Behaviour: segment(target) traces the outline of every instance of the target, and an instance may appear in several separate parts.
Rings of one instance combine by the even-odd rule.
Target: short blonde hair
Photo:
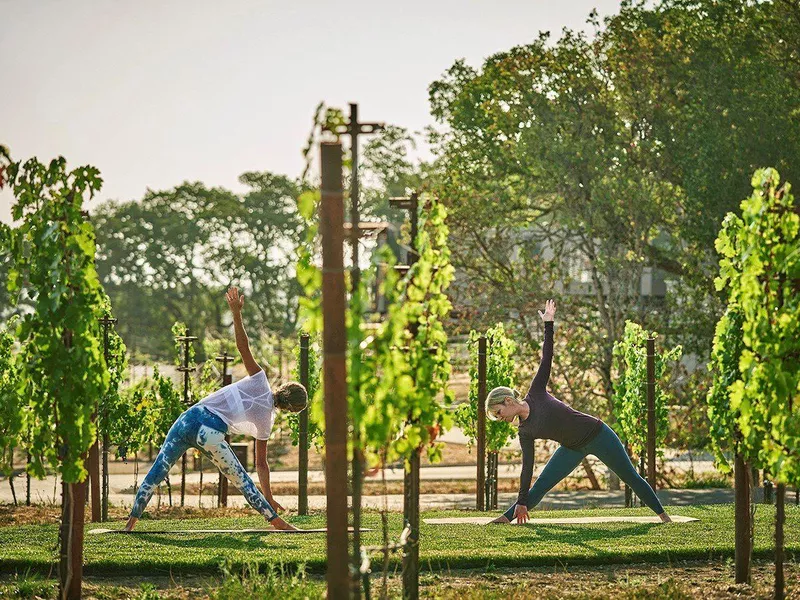
[[[486,405],[487,416],[492,420],[497,420],[497,417],[494,413],[493,409],[498,406],[504,404],[506,398],[510,398],[519,404],[522,404],[521,395],[517,390],[504,386],[500,386],[491,390],[487,396]]]

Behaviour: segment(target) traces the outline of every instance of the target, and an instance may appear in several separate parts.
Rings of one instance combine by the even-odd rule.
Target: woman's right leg
[[[187,411],[180,416],[170,429],[152,466],[143,481],[136,495],[131,512],[130,517],[134,519],[139,519],[144,511],[158,485],[164,480],[170,469],[191,445],[186,433],[192,429],[191,414]]]
[[[528,496],[527,507],[530,509],[536,506],[550,490],[573,471],[581,462],[585,454],[561,445],[555,452],[530,490]],[[513,518],[516,502],[503,514],[510,522]]]
[[[608,425],[604,424],[595,438],[582,448],[597,457],[623,480],[644,503],[658,515],[665,514],[664,509],[656,494],[645,479],[640,476],[627,453],[622,443],[614,431]]]
[[[201,425],[197,434],[196,446],[208,456],[231,483],[240,490],[250,505],[271,522],[278,517],[277,512],[258,489],[255,484],[234,453],[230,445],[225,440],[225,434],[221,431],[205,425]]]

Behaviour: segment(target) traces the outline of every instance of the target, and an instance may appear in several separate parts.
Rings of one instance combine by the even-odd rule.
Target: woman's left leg
[[[602,429],[593,440],[583,447],[586,452],[597,457],[623,480],[646,505],[658,515],[665,513],[664,509],[654,491],[647,482],[639,475],[629,457],[622,443],[614,431],[604,423]]]

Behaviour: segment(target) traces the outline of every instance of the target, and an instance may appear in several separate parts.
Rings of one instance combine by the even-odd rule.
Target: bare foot
[[[134,517],[130,517],[125,526],[124,531],[128,532],[132,531],[138,519]]]
[[[501,516],[490,522],[489,524],[506,524],[510,523],[510,520],[503,515],[501,515]]]
[[[671,523],[672,521],[670,517],[668,516],[666,512],[662,513],[663,514],[658,515],[663,523]]]
[[[277,530],[292,531],[298,531],[299,529],[288,523],[279,517],[277,517],[270,522],[271,526]]]

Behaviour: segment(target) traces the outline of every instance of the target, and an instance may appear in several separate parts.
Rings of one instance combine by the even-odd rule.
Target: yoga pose
[[[154,463],[138,490],[125,531],[131,531],[150,500],[154,491],[167,475],[169,470],[189,448],[196,448],[214,463],[233,485],[239,489],[252,507],[264,516],[274,528],[284,530],[297,530],[279,517],[277,511],[284,509],[273,498],[270,487],[270,473],[267,461],[267,442],[273,425],[275,408],[296,412],[303,410],[307,403],[307,392],[301,384],[292,382],[280,386],[273,392],[270,388],[265,372],[253,358],[241,316],[244,299],[235,286],[227,291],[226,298],[233,315],[236,343],[249,377],[216,391],[184,412],[171,427]],[[260,492],[225,440],[226,433],[250,435],[256,439],[256,469],[264,494]]]
[[[546,493],[575,469],[588,454],[594,455],[614,472],[665,522],[671,522],[652,488],[637,472],[620,440],[610,427],[597,418],[573,409],[548,393],[546,388],[550,375],[553,353],[553,321],[556,308],[554,300],[547,300],[545,313],[539,312],[545,327],[542,361],[525,398],[521,401],[519,392],[507,387],[499,387],[492,390],[487,397],[487,413],[490,419],[512,422],[518,418],[519,438],[523,455],[523,460],[519,494],[516,502],[501,516],[492,523],[509,523],[513,518],[520,524],[528,521],[528,510],[538,505]],[[561,444],[547,463],[534,485],[529,489],[533,472],[534,442],[536,438],[554,440]]]

